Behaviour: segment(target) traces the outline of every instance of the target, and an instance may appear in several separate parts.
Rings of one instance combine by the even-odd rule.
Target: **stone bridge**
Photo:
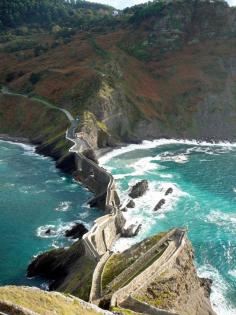
[[[90,231],[83,236],[83,240],[86,249],[86,253],[97,261],[110,249],[118,237],[125,222],[122,213],[119,208],[120,202],[116,189],[114,179],[112,175],[92,160],[86,157],[83,153],[87,150],[91,149],[91,147],[86,139],[82,135],[75,133],[78,124],[78,120],[74,120],[71,122],[71,126],[67,131],[66,138],[74,143],[74,144],[69,151],[75,154],[76,174],[78,174],[78,179],[82,181],[87,187],[95,193],[95,197],[90,202],[105,209],[106,214],[96,220],[94,225]]]

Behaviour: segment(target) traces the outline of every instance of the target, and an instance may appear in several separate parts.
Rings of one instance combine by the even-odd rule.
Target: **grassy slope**
[[[16,77],[12,81],[7,83],[14,90],[30,92],[48,99],[52,102],[70,110],[74,114],[83,113],[85,109],[94,112],[98,120],[104,116],[104,111],[108,111],[108,117],[113,113],[126,113],[127,125],[119,117],[111,120],[108,126],[108,132],[119,137],[127,138],[133,132],[140,121],[155,122],[156,134],[164,134],[197,137],[200,132],[195,118],[198,112],[204,111],[203,102],[209,95],[217,95],[226,90],[226,83],[235,79],[228,76],[227,69],[223,66],[226,60],[232,59],[236,52],[236,40],[207,41],[183,47],[182,52],[173,52],[158,61],[143,62],[127,54],[119,48],[119,43],[126,33],[124,29],[112,33],[87,35],[88,34],[76,34],[69,44],[61,44],[37,57],[34,56],[33,49],[26,50],[19,55],[20,52],[4,53],[4,44],[0,44],[1,51],[0,56],[0,79],[3,84],[9,74],[15,73]],[[52,44],[54,40],[52,35],[45,35],[39,34],[34,36],[37,42]],[[208,116],[222,110],[222,101],[218,101],[215,105],[208,109]],[[36,84],[30,84],[30,77],[32,72],[38,74],[40,78]],[[230,97],[224,101],[229,108],[236,94],[233,90]],[[144,134],[147,138],[154,135],[145,130]],[[0,124],[0,133],[2,128]]]
[[[140,257],[157,243],[165,234],[166,233],[160,233],[139,243],[133,246],[129,249],[125,251],[122,253],[118,253],[111,256],[107,262],[104,268],[102,276],[102,284],[103,290],[106,290],[110,282],[114,279],[123,271],[131,265]],[[132,276],[136,276],[138,274],[136,274]],[[133,278],[131,276],[129,280]],[[125,279],[126,282],[129,279]],[[139,273],[141,272],[140,270]]]
[[[61,294],[51,293],[34,288],[8,286],[0,288],[0,301],[3,301],[15,304],[35,312],[41,315],[49,315],[53,314],[64,315],[76,315],[74,314],[92,315],[101,313],[96,311],[91,308],[83,306],[78,299]]]

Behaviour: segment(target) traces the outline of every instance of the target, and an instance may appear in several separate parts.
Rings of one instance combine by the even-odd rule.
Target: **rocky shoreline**
[[[37,257],[28,267],[28,277],[40,276],[49,280],[50,280],[50,290],[57,290],[62,292],[67,291],[69,287],[73,287],[72,283],[74,282],[73,278],[78,276],[79,273],[80,280],[78,284],[81,286],[86,286],[86,283],[90,282],[93,276],[96,273],[97,263],[87,254],[81,239],[68,249],[59,249],[47,252]],[[210,280],[204,280],[204,282],[195,275],[196,271],[192,270],[190,274],[193,279],[191,280],[195,285],[195,293],[199,305],[192,308],[191,313],[188,312],[184,313],[182,307],[173,297],[172,300],[167,299],[162,307],[167,311],[169,307],[182,310],[180,314],[193,315],[192,311],[195,311],[195,307],[201,309],[201,313],[196,312],[197,315],[208,314],[215,314],[211,309],[209,300],[210,288]],[[131,189],[130,194],[129,206],[133,207],[135,202],[132,200],[144,194],[148,188],[148,183],[144,181],[139,183],[138,183]],[[107,296],[99,296],[99,302],[89,299],[90,287],[85,290],[87,292],[79,291],[79,296],[77,286],[69,292],[75,294],[83,299],[102,306],[107,303]],[[127,299],[127,303],[115,304],[118,303],[113,301],[112,307],[123,306],[134,310],[147,307],[135,298],[131,301]],[[135,227],[131,225],[130,227],[122,232],[124,237],[130,237],[137,234],[141,227]],[[149,306],[150,314],[158,314],[159,311],[154,308]],[[19,143],[22,138],[15,138],[6,136],[3,140],[16,139],[14,140]],[[68,235],[72,235],[77,233],[75,225],[74,230],[68,231]],[[192,294],[185,292],[187,300]],[[169,189],[165,194],[170,194],[173,192]],[[112,150],[110,148],[107,150],[102,150],[103,153]],[[90,265],[89,269],[84,269],[85,265]],[[173,265],[172,267],[168,267],[169,272],[172,272]],[[193,257],[191,254],[190,260],[193,261]],[[165,287],[169,281],[167,278],[166,281]],[[169,290],[171,290],[171,282],[168,286],[170,285]],[[198,288],[204,287],[203,291]],[[80,271],[78,272],[77,267],[79,266]],[[83,277],[81,279],[81,272],[83,273]],[[74,177],[74,175],[74,170],[71,172]],[[83,183],[85,179],[81,177]],[[144,295],[146,297],[146,293],[142,291]],[[128,252],[133,250],[131,247]],[[85,183],[87,187],[91,186]],[[167,314],[176,314],[171,312]],[[182,259],[180,255],[178,259]],[[107,266],[107,262],[103,267]],[[145,268],[143,264],[141,268]],[[146,310],[148,315],[149,311]],[[69,154],[73,154],[71,151]]]

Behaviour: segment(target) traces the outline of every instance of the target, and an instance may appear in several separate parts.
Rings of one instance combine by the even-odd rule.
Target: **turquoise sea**
[[[135,209],[130,209],[125,215],[129,222],[142,222],[142,230],[136,238],[130,239],[120,239],[115,246],[114,250],[123,250],[128,246],[150,235],[176,226],[187,227],[195,250],[197,268],[200,276],[209,277],[214,280],[212,296],[212,303],[218,315],[236,315],[236,174],[235,170],[236,160],[236,145],[225,144],[219,145],[203,143],[163,140],[158,140],[115,150],[100,159],[101,163],[114,174],[122,200],[126,200],[130,186],[139,180],[144,179],[149,179],[149,191],[142,197],[135,200],[136,205]],[[71,178],[57,170],[52,160],[35,154],[33,147],[29,146],[0,141],[0,229],[1,233],[0,252],[0,285],[13,284],[42,285],[42,281],[30,280],[25,277],[26,268],[33,256],[45,250],[62,245],[69,245],[70,242],[63,237],[63,231],[75,221],[81,221],[90,226],[95,218],[101,215],[101,211],[87,208],[86,200],[92,195]],[[175,191],[166,198],[166,204],[158,213],[152,210],[170,186]],[[47,237],[44,232],[50,226],[55,233],[52,237]]]
[[[62,245],[67,246],[71,241],[63,237],[63,233],[74,221],[80,221],[85,223],[89,228],[95,218],[101,215],[100,211],[87,208],[86,203],[91,194],[70,177],[68,177],[55,168],[55,163],[51,159],[40,156],[36,154],[31,146],[0,141],[0,229],[1,233],[0,250],[0,285],[13,284],[42,285],[42,281],[36,280],[30,280],[25,277],[27,266],[33,256],[48,249]],[[48,238],[44,233],[49,227],[53,230],[54,235]]]
[[[224,143],[218,145],[185,141],[159,140],[151,142],[146,141],[141,145],[133,145],[113,151],[101,159],[101,163],[114,174],[123,202],[127,199],[130,186],[142,179],[149,179],[149,190],[142,198],[135,199],[136,205],[135,209],[130,209],[125,215],[129,222],[142,222],[142,231],[137,237],[127,242],[127,239],[120,239],[115,246],[115,250],[122,250],[131,244],[143,238],[173,227],[188,227],[189,237],[195,249],[196,262],[199,275],[213,279],[213,290],[211,298],[213,306],[218,315],[236,315],[236,170],[236,146]],[[154,213],[153,209],[159,200],[164,197],[164,193],[169,187],[173,187],[173,194],[166,197],[166,203],[160,211]]]

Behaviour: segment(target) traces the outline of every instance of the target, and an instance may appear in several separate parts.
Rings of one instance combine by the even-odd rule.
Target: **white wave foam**
[[[21,142],[7,141],[3,141],[14,145],[16,145],[21,147],[26,151],[35,151],[35,146],[29,144],[19,143]]]
[[[204,220],[207,222],[209,222],[217,225],[231,231],[236,231],[236,214],[234,213],[225,213],[219,210],[212,210],[206,217]]]
[[[161,154],[156,156],[155,159],[156,160],[167,162],[170,161],[181,164],[187,163],[189,158],[187,158],[189,157],[183,154],[176,154],[178,155],[169,154],[166,152],[165,152]]]
[[[224,280],[217,269],[210,265],[205,265],[198,268],[198,273],[200,277],[209,278],[213,280],[212,290],[211,295],[211,300],[213,308],[218,315],[235,315],[236,313],[236,308],[235,308],[227,301],[225,296],[226,296],[228,288],[227,282]]]
[[[138,161],[133,164],[132,165],[132,166],[135,170],[135,175],[133,176],[138,176],[143,175],[148,172],[155,170],[158,168],[158,164],[152,162],[153,158],[151,157],[145,157],[138,160]]]
[[[142,197],[135,199],[135,208],[124,213],[124,216],[127,222],[127,225],[134,224],[142,224],[142,228],[138,236],[131,239],[122,238],[118,240],[114,246],[113,251],[123,251],[133,244],[143,239],[144,237],[149,235],[151,229],[156,225],[156,221],[165,218],[166,212],[173,210],[176,204],[180,198],[188,196],[188,194],[180,190],[180,189],[177,185],[173,183],[163,182],[150,182],[148,191]],[[155,212],[153,210],[157,203],[164,198],[166,202],[163,206],[159,211]],[[126,201],[129,190],[122,192],[122,190],[119,194],[122,200]],[[173,193],[167,196],[164,195],[168,188],[173,188]],[[137,180],[132,179],[129,184],[130,186],[134,184]]]
[[[58,236],[55,228],[55,225],[46,225],[44,226],[40,226],[37,230],[37,236],[41,238],[52,238]],[[46,233],[49,229],[50,231],[50,233]]]
[[[170,178],[168,179],[173,178],[173,175],[171,174],[157,174],[162,178]]]
[[[63,201],[59,203],[59,204],[55,209],[55,211],[58,211],[63,212],[68,211],[68,210],[71,206],[72,202],[68,201]]]
[[[133,168],[134,170],[133,172],[129,173],[115,174],[113,175],[115,179],[122,179],[128,177],[142,176],[153,171],[157,169],[163,169],[164,167],[152,162],[154,158],[150,157],[146,157],[140,159],[134,163],[127,165],[125,165],[129,168]]]
[[[230,275],[234,277],[235,279],[236,277],[236,269],[232,270],[231,270],[227,273]]]
[[[214,142],[200,141],[194,140],[172,139],[157,139],[159,140],[148,141],[144,141],[140,144],[133,144],[119,148],[107,153],[99,159],[100,164],[104,165],[106,163],[111,159],[115,157],[134,150],[144,150],[154,148],[160,146],[174,144],[182,144],[198,146],[224,147],[231,148],[236,148],[236,143],[224,142]]]
[[[36,233],[38,237],[43,238],[59,238],[64,237],[64,235],[65,231],[69,229],[73,226],[76,221],[70,222],[62,222],[59,220],[60,221],[56,224],[50,224],[38,227],[37,231]],[[49,229],[50,231],[50,233],[46,233]]]

